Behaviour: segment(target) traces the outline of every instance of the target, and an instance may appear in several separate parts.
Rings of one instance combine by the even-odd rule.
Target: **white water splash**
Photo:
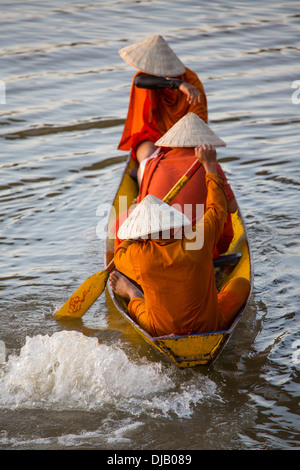
[[[87,337],[76,331],[63,331],[50,336],[39,335],[32,338],[27,337],[19,356],[10,356],[5,366],[5,372],[0,380],[0,407],[19,408],[75,409],[96,410],[102,409],[108,403],[119,409],[136,416],[146,411],[154,416],[163,414],[174,413],[181,417],[192,415],[192,406],[203,398],[203,386],[210,389],[210,396],[215,392],[212,382],[206,380],[201,389],[197,383],[187,384],[178,391],[170,372],[162,367],[160,363],[145,362],[138,364],[129,359],[122,349],[99,343],[97,338]]]

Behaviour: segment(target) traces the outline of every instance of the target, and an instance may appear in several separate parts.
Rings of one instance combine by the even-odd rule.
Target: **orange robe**
[[[207,122],[207,100],[203,86],[197,75],[186,67],[185,73],[177,78],[198,88],[201,94],[201,102],[197,104],[192,105],[187,102],[186,97],[180,90],[174,89],[161,89],[151,90],[139,88],[134,85],[134,79],[140,72],[134,75],[130,93],[128,112],[122,136],[118,148],[120,150],[132,150],[133,159],[135,157],[135,150],[140,143],[145,140],[156,141],[164,134],[180,119],[189,112],[193,112]]]
[[[179,334],[215,331],[224,327],[225,323],[219,305],[212,259],[214,249],[222,231],[227,212],[225,194],[223,188],[223,179],[217,175],[207,174],[206,181],[208,189],[207,202],[207,210],[204,217],[204,245],[201,249],[189,250],[189,242],[186,238],[167,240],[124,241],[119,245],[114,258],[116,268],[126,276],[140,285],[144,293],[144,299],[135,298],[131,300],[128,307],[130,315],[137,321],[141,320],[141,326],[153,336],[160,336],[175,333]],[[236,298],[231,297],[233,307],[232,311],[235,315]],[[202,230],[203,226],[201,222],[196,225],[196,231]]]
[[[194,148],[174,148],[174,149],[162,151],[158,156],[147,161],[140,189],[138,201],[139,203],[148,193],[162,199],[196,160]],[[191,221],[193,225],[197,222],[197,215],[196,204],[206,204],[207,190],[205,180],[205,171],[202,165],[186,185],[172,201],[171,205],[180,205],[181,208],[177,207],[181,212],[185,213]],[[215,249],[214,257],[216,258],[221,254],[226,252],[233,237],[233,230],[230,213],[228,214],[226,220],[222,233]],[[226,197],[228,203],[232,201],[235,197],[233,192],[220,165],[217,162],[217,172],[224,180],[224,189]],[[117,219],[114,229],[116,232],[128,215],[126,212]],[[190,215],[185,212],[184,205],[191,205]],[[115,245],[117,247],[120,242],[117,237]]]
[[[174,148],[161,153],[155,158],[147,160],[143,177],[140,189],[138,203],[149,193],[161,199],[162,199],[196,160],[194,148]],[[181,212],[184,212],[184,204],[192,204],[192,224],[194,225],[197,221],[196,204],[206,204],[207,190],[205,180],[205,171],[202,165],[188,183],[173,200],[171,205],[178,204],[181,206]],[[217,244],[214,257],[218,257],[222,253],[226,252],[233,237],[233,230],[230,213],[228,214],[220,239]],[[220,165],[217,162],[217,173],[225,180],[224,187],[226,198],[228,203],[232,201],[235,197],[233,192]]]

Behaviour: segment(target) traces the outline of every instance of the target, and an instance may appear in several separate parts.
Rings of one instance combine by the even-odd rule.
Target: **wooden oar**
[[[114,268],[114,260],[112,260],[105,269],[92,275],[87,279],[83,283],[75,292],[55,314],[54,318],[63,318],[68,317],[77,318],[81,318],[101,294],[104,290],[110,273]],[[164,202],[170,204],[176,196],[199,168],[201,164],[197,159],[193,164],[163,199]]]

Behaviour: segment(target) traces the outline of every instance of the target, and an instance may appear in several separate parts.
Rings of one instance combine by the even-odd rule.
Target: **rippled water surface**
[[[0,138],[1,142],[0,181],[1,209],[0,338],[6,344],[6,360],[0,366],[0,449],[299,449],[299,264],[299,166],[300,82],[299,62],[300,2],[247,2],[163,0],[120,1],[35,1],[26,2],[2,1],[0,21]],[[162,34],[185,64],[198,73],[207,93],[210,125],[228,144],[217,154],[233,188],[247,224],[254,263],[254,289],[249,307],[219,359],[211,367],[180,371],[145,344],[115,311],[104,293],[80,321],[55,323],[51,316],[88,276],[103,268],[103,243],[96,236],[97,225],[105,215],[97,213],[98,205],[111,202],[122,175],[127,154],[116,150],[126,115],[131,81],[135,70],[122,61],[117,51],[123,46],[154,35]]]

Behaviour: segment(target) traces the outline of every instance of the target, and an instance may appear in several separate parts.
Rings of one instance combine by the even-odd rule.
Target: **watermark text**
[[[297,105],[300,104],[300,80],[296,80],[292,82],[291,88],[295,88],[296,89],[292,94],[292,98],[291,96],[292,103]]]
[[[192,223],[175,229],[168,228],[158,233],[153,233],[141,238],[167,240],[172,238],[176,240],[185,238],[185,248],[188,250],[198,250],[202,248],[204,243],[204,204],[195,204],[197,205],[187,204],[184,205],[184,209],[182,212],[182,206],[178,204],[173,204],[172,208],[183,214],[188,220],[195,220],[198,222],[192,227]],[[115,239],[117,234],[118,229],[126,219],[131,211],[137,206],[134,204],[128,207],[127,196],[119,196],[117,205],[112,206],[107,203],[100,204],[96,210],[96,214],[100,219],[96,227],[96,232],[97,236],[100,240],[111,239]],[[170,214],[163,214],[163,226],[173,227],[173,216],[171,212]],[[150,219],[157,216],[157,211],[150,211]],[[114,224],[117,219],[118,224]]]
[[[4,81],[2,80],[0,80],[0,104],[6,104],[6,85]]]

